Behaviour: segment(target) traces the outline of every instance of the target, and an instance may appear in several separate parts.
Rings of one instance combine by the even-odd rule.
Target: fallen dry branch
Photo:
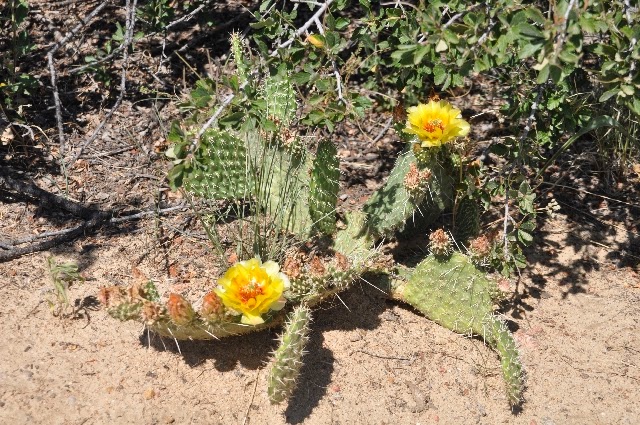
[[[11,197],[25,199],[49,210],[63,210],[85,220],[81,223],[69,228],[16,239],[11,241],[0,240],[0,262],[14,259],[24,255],[49,249],[96,231],[103,226],[116,226],[124,222],[136,220],[152,215],[159,215],[183,209],[184,205],[175,206],[163,209],[153,209],[146,211],[132,213],[116,217],[117,212],[94,209],[82,204],[54,194],[40,188],[32,183],[13,178],[10,174],[13,170],[7,168],[0,171],[0,192],[7,192]]]

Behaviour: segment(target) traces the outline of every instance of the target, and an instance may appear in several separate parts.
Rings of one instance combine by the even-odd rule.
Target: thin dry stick
[[[57,86],[57,76],[55,68],[53,56],[57,51],[61,47],[65,44],[81,29],[103,9],[107,6],[110,0],[106,0],[95,8],[77,25],[70,31],[59,41],[55,44],[47,54],[47,58],[50,74],[51,83],[53,91],[54,100],[59,142],[60,144],[60,153],[63,157],[65,150],[65,142],[62,115],[62,107]]]
[[[66,165],[67,168],[71,167],[82,154],[85,148],[96,139],[105,125],[110,120],[114,113],[119,107],[123,99],[126,92],[126,79],[128,63],[128,46],[132,43],[134,26],[135,26],[137,0],[127,0],[126,5],[126,20],[125,24],[126,28],[125,37],[123,41],[124,48],[123,51],[123,60],[121,72],[121,76],[119,96],[114,104],[105,117],[92,134],[80,147],[78,151]]]
[[[92,231],[103,225],[114,225],[128,221],[138,220],[147,216],[156,215],[161,215],[187,208],[185,205],[180,205],[163,209],[153,209],[125,216],[106,219],[110,213],[106,212],[97,212],[92,218],[73,227],[57,231],[47,232],[32,236],[16,239],[12,241],[0,241],[0,261],[10,260],[28,254],[52,248],[68,242],[81,235]],[[30,244],[26,246],[19,245]]]
[[[342,79],[335,61],[332,57],[330,60],[332,65],[333,70],[336,81],[338,97],[338,100],[343,103],[346,103],[343,97],[342,88]],[[320,34],[324,36],[325,32],[321,22],[317,16],[314,20]]]

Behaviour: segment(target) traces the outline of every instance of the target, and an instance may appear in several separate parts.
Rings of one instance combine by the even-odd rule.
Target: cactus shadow
[[[381,323],[380,316],[390,305],[386,297],[379,289],[366,282],[362,281],[325,304],[314,312],[314,321],[311,334],[298,384],[288,404],[285,414],[287,424],[298,424],[303,422],[326,395],[334,373],[336,360],[332,351],[325,342],[324,333],[332,331],[375,330]]]
[[[327,389],[331,382],[331,377],[334,370],[334,366],[335,358],[332,351],[323,346],[324,340],[322,332],[314,329],[311,333],[304,360],[297,386],[284,412],[287,424],[300,424],[309,416],[315,407],[317,407],[320,401],[327,394]]]
[[[153,333],[144,332],[140,337],[140,343],[158,351],[167,351],[181,356],[184,362],[191,367],[197,367],[212,359],[215,369],[221,372],[233,371],[240,364],[244,369],[256,370],[263,367],[271,352],[277,348],[277,344],[274,331],[266,330],[250,334],[225,338],[218,340],[196,341],[176,341],[170,338],[161,337]]]

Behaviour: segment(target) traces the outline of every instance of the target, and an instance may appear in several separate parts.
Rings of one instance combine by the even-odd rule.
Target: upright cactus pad
[[[452,202],[453,182],[449,174],[442,164],[439,155],[433,154],[418,164],[412,150],[400,155],[384,186],[374,193],[363,209],[368,217],[368,230],[375,236],[387,236],[398,230],[402,230],[407,220],[416,215],[422,216],[421,224],[427,225],[436,220],[445,208],[450,207]],[[413,185],[414,176],[417,172],[418,179],[428,179],[424,186],[420,181]]]
[[[183,176],[183,185],[186,190],[206,199],[241,199],[249,195],[251,177],[247,167],[247,149],[244,141],[228,132],[221,130],[208,130],[203,136],[190,164],[185,169]]]
[[[474,199],[467,197],[463,197],[457,204],[455,212],[454,237],[459,244],[467,244],[469,240],[477,236],[480,231],[480,209],[477,203]]]
[[[288,151],[270,147],[261,155],[257,155],[258,161],[254,166],[257,172],[269,177],[260,179],[255,189],[258,198],[263,202],[266,215],[281,229],[298,235],[305,236],[311,232],[312,222],[309,212],[309,197],[310,175],[312,167],[312,156],[307,154],[291,155]]]
[[[300,304],[290,313],[286,324],[280,339],[280,344],[274,355],[268,378],[268,393],[271,403],[276,404],[280,403],[288,399],[293,392],[296,386],[296,382],[302,366],[302,358],[305,352],[304,349],[309,339],[309,326],[311,319],[311,310],[304,304]]]
[[[430,256],[419,264],[408,276],[407,280],[398,284],[394,289],[394,297],[408,303],[435,322],[457,333],[481,336],[501,357],[503,376],[506,383],[509,402],[513,405],[519,404],[523,387],[523,372],[514,341],[504,323],[494,315],[495,295],[500,293],[496,283],[486,277],[485,273],[477,269],[465,255],[455,252],[448,259],[444,260]]]
[[[337,202],[339,185],[339,161],[337,155],[337,147],[330,141],[326,140],[319,143],[311,174],[309,201],[309,210],[314,229],[325,234],[331,234],[335,232],[336,228],[336,221],[335,214]]]
[[[289,126],[295,117],[297,109],[297,104],[294,90],[291,82],[287,79],[278,79],[274,77],[270,77],[265,81],[264,88],[264,98],[267,108],[267,118],[278,121],[278,123],[284,126]]]

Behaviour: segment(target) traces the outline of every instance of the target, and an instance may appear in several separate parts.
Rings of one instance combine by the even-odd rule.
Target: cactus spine
[[[293,392],[296,386],[296,382],[302,366],[302,357],[305,353],[304,349],[309,339],[309,326],[311,319],[311,312],[309,307],[304,304],[297,305],[289,316],[280,339],[280,344],[274,355],[268,378],[268,393],[271,403],[276,404],[280,403],[288,399]]]

